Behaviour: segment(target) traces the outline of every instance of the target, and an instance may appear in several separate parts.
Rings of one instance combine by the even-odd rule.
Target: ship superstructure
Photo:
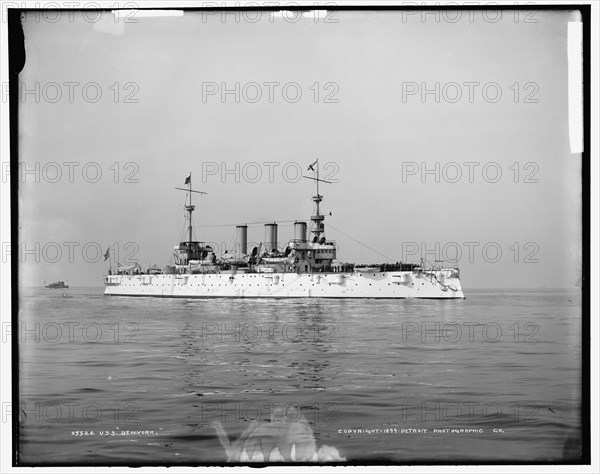
[[[128,267],[120,267],[105,277],[105,295],[200,298],[209,297],[330,298],[464,298],[458,268],[428,267],[422,260],[419,264],[402,262],[361,265],[338,262],[336,242],[325,238],[325,217],[321,211],[322,196],[319,191],[319,184],[328,182],[319,178],[318,159],[307,168],[313,172],[313,176],[304,176],[316,183],[316,193],[312,198],[315,210],[310,219],[310,230],[304,221],[295,221],[293,239],[281,247],[278,241],[278,223],[265,223],[265,240],[248,251],[247,224],[236,225],[236,248],[217,256],[212,247],[202,242],[193,240],[192,217],[195,207],[192,203],[192,193],[206,194],[191,188],[191,175],[184,181],[188,188],[176,188],[188,192],[189,200],[185,207],[188,214],[188,238],[174,247],[174,263],[162,269],[154,266],[144,271],[138,264]]]

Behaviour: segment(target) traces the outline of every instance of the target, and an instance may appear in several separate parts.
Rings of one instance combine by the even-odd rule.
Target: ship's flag
[[[306,170],[310,170],[314,171],[314,165],[318,162],[318,158],[316,161],[309,165],[308,169]]]
[[[104,255],[104,261],[106,261],[109,257],[110,259],[110,247],[109,247]]]
[[[191,183],[191,172],[190,175],[185,179],[185,183],[184,184],[186,185]]]

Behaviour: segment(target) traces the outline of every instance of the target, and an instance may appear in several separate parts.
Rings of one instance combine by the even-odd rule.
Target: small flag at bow
[[[316,161],[309,165],[307,170],[311,170],[314,171],[314,166],[318,161],[317,159]]]
[[[185,183],[184,184],[186,185],[191,183],[191,172],[190,175],[185,179]]]
[[[104,255],[104,261],[106,261],[109,257],[110,259],[110,247],[109,247]]]

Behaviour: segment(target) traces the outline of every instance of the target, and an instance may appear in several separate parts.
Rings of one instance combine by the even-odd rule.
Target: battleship
[[[456,299],[464,297],[460,281],[460,269],[426,264],[422,259],[420,263],[397,262],[364,265],[339,262],[336,242],[325,237],[325,217],[320,210],[323,197],[319,190],[319,183],[330,183],[319,178],[318,159],[308,167],[314,176],[303,176],[316,183],[316,193],[312,198],[315,213],[310,217],[310,230],[306,221],[294,221],[293,239],[284,246],[278,244],[278,222],[265,223],[265,240],[252,248],[248,248],[248,224],[237,225],[235,249],[225,250],[219,258],[212,247],[204,242],[193,240],[192,216],[195,207],[192,203],[192,195],[206,193],[192,189],[191,174],[185,179],[186,188],[175,188],[187,192],[185,209],[187,213],[187,240],[175,245],[172,261],[162,269],[154,265],[143,271],[138,263],[128,266],[119,266],[114,273],[111,268],[105,278],[105,295],[118,296],[185,298],[389,298],[397,299],[422,298]]]

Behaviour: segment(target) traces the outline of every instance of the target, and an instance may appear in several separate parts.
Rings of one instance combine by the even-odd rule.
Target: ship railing
[[[444,265],[444,260],[437,260],[433,263],[424,259],[422,259],[421,263],[417,265],[419,266],[423,272],[450,271],[454,271],[459,270],[458,266],[454,266]]]
[[[449,271],[454,272],[458,271],[458,267],[444,267],[432,265],[428,265],[427,262],[417,263],[398,262],[394,263],[371,263],[367,264],[363,263],[354,265],[354,268],[358,269],[373,268],[378,268],[381,272],[404,271],[415,271],[429,274],[430,273],[441,271]]]
[[[313,241],[308,239],[304,240],[300,239],[292,239],[288,242],[290,243],[299,244],[313,244],[329,246],[335,246],[337,245],[336,241],[332,240],[328,240],[321,244],[321,243],[317,242],[313,242]]]

